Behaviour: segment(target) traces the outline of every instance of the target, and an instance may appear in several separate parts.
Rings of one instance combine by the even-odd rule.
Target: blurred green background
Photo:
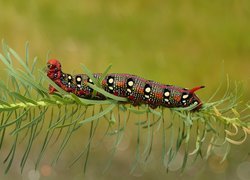
[[[207,88],[198,93],[203,100],[208,99],[218,86],[227,73],[232,81],[243,81],[245,88],[243,100],[249,101],[250,94],[249,90],[250,72],[250,0],[219,0],[203,1],[193,0],[189,1],[181,0],[128,0],[124,1],[108,0],[73,0],[69,1],[63,0],[50,1],[46,0],[28,1],[12,0],[0,0],[0,39],[5,39],[11,47],[24,57],[24,43],[29,40],[30,46],[30,57],[38,56],[41,67],[45,65],[47,52],[50,51],[50,57],[60,59],[63,65],[64,71],[71,73],[82,73],[80,66],[81,62],[94,72],[102,72],[110,63],[114,64],[111,70],[113,72],[134,74],[163,83],[172,84],[190,88],[197,85],[205,85]],[[203,161],[199,162],[197,167],[187,171],[183,174],[176,172],[165,173],[160,162],[148,162],[148,168],[132,175],[128,175],[131,162],[125,161],[129,156],[132,160],[135,152],[128,149],[118,153],[109,172],[103,175],[101,171],[105,166],[99,163],[99,157],[107,156],[106,151],[102,153],[102,149],[95,149],[87,175],[83,177],[80,168],[72,168],[64,169],[71,156],[75,148],[80,148],[75,145],[65,155],[65,162],[59,162],[65,166],[56,166],[51,176],[41,176],[40,179],[53,179],[57,178],[66,179],[72,178],[81,179],[159,179],[167,178],[184,179],[245,179],[241,172],[243,164],[246,171],[250,172],[250,166],[241,163],[249,161],[249,140],[243,145],[238,147],[234,146],[224,169],[217,171],[221,167],[211,168],[209,162]],[[1,179],[15,178],[20,179],[29,179],[31,173],[27,171],[21,177],[18,167],[13,169],[8,175],[0,175]],[[136,132],[132,133],[131,139],[136,139]],[[4,77],[4,72],[2,67],[0,76]],[[160,140],[155,146],[160,146]],[[126,129],[132,131],[137,129]]]

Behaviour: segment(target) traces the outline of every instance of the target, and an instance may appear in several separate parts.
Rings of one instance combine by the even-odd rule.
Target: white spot
[[[73,78],[71,76],[67,76],[69,77],[67,78],[71,80]]]
[[[77,87],[81,87],[81,85],[79,84],[77,84]]]
[[[134,82],[133,81],[129,81],[128,84],[128,86],[132,87],[134,84]]]
[[[149,95],[145,95],[146,99],[147,98],[151,97]]]
[[[165,98],[166,97],[170,96],[170,92],[166,91],[164,94]]]
[[[77,77],[76,81],[77,79],[77,82],[81,82],[82,78],[81,80],[81,77]]]
[[[190,95],[186,94],[181,97],[184,99],[188,98],[188,96]]]
[[[127,92],[131,93],[132,92],[131,89],[127,89]]]
[[[199,103],[196,101],[192,104],[197,105]]]
[[[115,81],[113,80],[115,79],[111,78],[107,81],[111,84]]]
[[[71,84],[71,82],[68,82],[69,87]]]
[[[186,103],[186,100],[181,101],[184,103]]]
[[[89,82],[92,83],[93,82],[92,79],[89,78]]]
[[[169,99],[166,99],[165,97],[164,101],[168,103],[166,104],[170,104],[170,103]]]
[[[111,86],[109,86],[109,89],[111,90],[115,89]]]
[[[146,93],[149,93],[151,90],[150,86],[149,88],[148,86],[145,90]]]

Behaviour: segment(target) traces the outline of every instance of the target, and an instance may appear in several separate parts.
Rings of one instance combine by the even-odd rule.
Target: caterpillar
[[[142,104],[147,104],[153,109],[161,106],[169,108],[178,107],[187,107],[191,105],[195,105],[195,110],[199,110],[202,106],[202,102],[195,93],[198,90],[206,86],[199,86],[189,89],[179,87],[172,85],[165,85],[151,80],[147,80],[138,76],[130,74],[124,74],[112,73],[106,75],[103,79],[101,83],[101,87],[106,91],[116,96],[123,97],[127,98],[129,103],[135,106]],[[103,100],[107,98],[103,95],[97,92],[93,97],[93,89],[86,84],[90,83],[93,84],[93,80],[89,78],[86,74],[81,74],[73,75],[62,72],[61,63],[55,59],[50,59],[47,64],[47,76],[53,81],[61,88],[66,91],[73,93],[79,97],[89,99],[96,99]],[[93,73],[94,78],[99,79],[103,75],[100,73]],[[53,93],[57,90],[50,85],[49,89],[49,93]]]

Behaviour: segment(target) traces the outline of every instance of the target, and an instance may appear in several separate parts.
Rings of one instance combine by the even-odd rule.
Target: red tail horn
[[[200,89],[205,88],[205,86],[199,86],[195,87],[188,91],[191,93],[192,94],[196,91]]]

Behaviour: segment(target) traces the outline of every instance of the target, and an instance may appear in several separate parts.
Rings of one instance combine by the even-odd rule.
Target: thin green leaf
[[[105,70],[102,74],[99,80],[99,84],[100,83],[104,80],[107,75],[108,71],[111,69],[112,65],[111,63]]]
[[[21,95],[21,94],[14,92],[9,93],[17,99],[24,103],[30,103],[34,105],[37,105],[37,102],[33,100]]]
[[[116,96],[112,94],[109,93],[101,88],[98,87],[90,83],[88,83],[88,86],[100,93],[104,95],[105,97],[121,102],[126,102],[128,101],[127,98]]]
[[[116,106],[116,104],[112,104],[110,105],[105,109],[101,112],[97,114],[95,114],[95,115],[88,118],[80,122],[78,123],[82,125],[83,125],[87,123],[91,122],[102,117],[106,114],[111,112]]]
[[[82,64],[81,65],[81,66],[83,70],[87,75],[93,82],[97,87],[101,87],[101,86],[97,78],[94,77],[92,72],[85,66]]]
[[[13,49],[9,48],[9,51],[15,58],[26,71],[32,78],[32,74],[28,66],[27,65],[20,57]]]
[[[32,125],[38,121],[42,121],[41,120],[44,116],[44,115],[48,109],[47,107],[45,110],[44,108],[44,110],[40,112],[39,117],[38,115],[35,119],[21,127],[12,132],[13,135],[17,134],[17,133],[26,128]]]

